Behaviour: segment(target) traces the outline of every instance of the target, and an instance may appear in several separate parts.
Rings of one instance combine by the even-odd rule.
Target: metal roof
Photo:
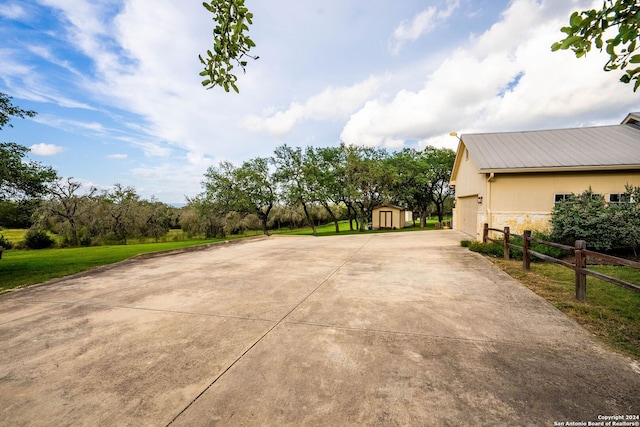
[[[494,133],[466,134],[460,138],[479,169],[484,172],[536,170],[545,169],[640,169],[640,126],[634,122],[625,124],[606,126],[534,131]]]

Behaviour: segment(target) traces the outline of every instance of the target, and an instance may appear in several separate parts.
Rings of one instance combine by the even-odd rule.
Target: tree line
[[[14,143],[0,143],[0,226],[15,228],[31,228],[38,245],[46,245],[44,230],[63,236],[63,245],[75,246],[115,242],[125,243],[132,237],[151,237],[157,240],[173,228],[179,228],[192,236],[221,237],[251,229],[261,229],[265,235],[273,228],[310,226],[315,235],[317,224],[333,222],[338,233],[340,220],[348,219],[352,229],[364,230],[371,219],[372,209],[383,203],[401,205],[413,211],[420,219],[420,225],[424,227],[427,215],[435,212],[441,222],[452,195],[448,184],[455,154],[452,150],[427,147],[421,150],[409,148],[394,152],[370,147],[340,145],[336,147],[277,147],[271,157],[257,157],[237,165],[224,161],[206,170],[202,183],[203,191],[195,197],[187,199],[187,205],[181,208],[168,205],[153,198],[145,200],[131,187],[115,184],[111,189],[83,188],[81,183],[71,178],[60,177],[51,167],[23,159],[30,149]],[[34,117],[35,112],[21,109],[12,105],[10,97],[0,93],[0,131],[14,117]]]
[[[188,207],[194,211],[201,222],[196,225],[209,236],[221,236],[235,227],[228,222],[249,217],[258,222],[264,234],[268,234],[274,208],[290,207],[302,212],[305,223],[316,233],[317,218],[321,215],[333,222],[337,233],[340,219],[349,219],[351,229],[364,230],[371,219],[372,209],[384,203],[397,204],[412,210],[420,219],[420,226],[424,227],[427,215],[433,210],[442,222],[446,204],[452,197],[449,181],[455,155],[453,150],[428,146],[422,150],[411,148],[390,152],[384,149],[342,144],[336,147],[293,147],[286,145],[278,146],[271,157],[256,157],[237,165],[224,161],[208,169],[202,182],[203,192],[189,201]]]

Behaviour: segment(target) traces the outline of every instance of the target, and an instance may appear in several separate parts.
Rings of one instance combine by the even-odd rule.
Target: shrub
[[[552,226],[551,237],[553,241],[573,245],[576,240],[585,240],[589,249],[604,251],[609,250],[616,246],[621,244],[622,237],[626,232],[626,226],[619,221],[614,221],[610,207],[605,201],[602,195],[593,193],[590,188],[579,195],[572,194],[565,200],[556,203],[552,212],[551,222]]]
[[[484,243],[468,240],[463,240],[460,245],[468,248],[472,251],[496,258],[504,256],[504,245],[500,243]],[[556,258],[562,258],[570,253],[569,252],[553,247],[546,245],[532,242],[530,249],[537,252]],[[515,248],[511,248],[510,253],[510,258],[516,260],[523,260],[523,254],[521,250]],[[534,232],[531,236],[540,240],[552,241],[550,236],[539,232]],[[512,236],[509,243],[523,247],[523,239]],[[533,257],[530,259],[534,262],[540,259]]]
[[[12,249],[14,246],[12,242],[7,239],[2,235],[0,235],[0,246],[4,248],[5,250]]]
[[[25,246],[30,249],[44,249],[52,247],[56,242],[43,230],[29,229],[26,234],[24,240]]]
[[[493,257],[504,257],[504,249],[503,245],[496,243],[490,242],[492,243],[483,243],[471,241],[468,246],[469,250]]]
[[[637,254],[640,247],[640,187],[634,187],[627,185],[618,203],[606,203],[602,195],[595,194],[589,189],[579,195],[572,194],[569,198],[556,204],[552,212],[552,225],[551,240],[573,246],[574,240],[586,240],[588,248],[600,251],[608,251],[612,249],[632,249]]]
[[[570,252],[558,248],[535,242],[531,242],[530,246],[530,250],[556,258],[562,258],[570,254]],[[545,241],[553,242],[552,236],[541,232],[534,231],[532,234],[532,238]],[[511,248],[511,258],[513,259],[522,260],[523,254],[521,250]],[[510,242],[519,246],[523,246],[523,240],[512,236]],[[531,261],[535,262],[539,260],[538,258],[532,256]]]

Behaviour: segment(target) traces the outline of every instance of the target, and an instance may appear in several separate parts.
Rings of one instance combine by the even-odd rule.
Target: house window
[[[555,194],[555,198],[554,203],[556,204],[560,202],[568,199],[571,195],[572,194]]]
[[[610,194],[609,195],[609,204],[618,204],[628,202],[634,203],[634,199],[633,195],[630,196],[624,193],[612,193]]]

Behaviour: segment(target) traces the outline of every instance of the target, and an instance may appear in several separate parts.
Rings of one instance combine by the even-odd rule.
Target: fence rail
[[[576,240],[574,247],[546,241],[531,237],[531,230],[525,230],[522,236],[510,233],[509,226],[502,229],[490,228],[485,222],[483,230],[483,243],[491,242],[504,244],[504,259],[510,259],[510,249],[516,249],[523,252],[523,270],[530,271],[531,256],[575,270],[575,282],[576,298],[581,301],[586,300],[586,277],[591,276],[615,285],[640,293],[640,286],[587,268],[587,257],[633,268],[640,269],[640,262],[633,261],[585,249],[587,243],[583,240]],[[568,251],[574,253],[574,263],[534,251],[530,247],[532,242]],[[489,231],[502,233],[502,239],[494,239],[489,236]],[[516,237],[523,240],[522,246],[511,243],[511,237]]]

